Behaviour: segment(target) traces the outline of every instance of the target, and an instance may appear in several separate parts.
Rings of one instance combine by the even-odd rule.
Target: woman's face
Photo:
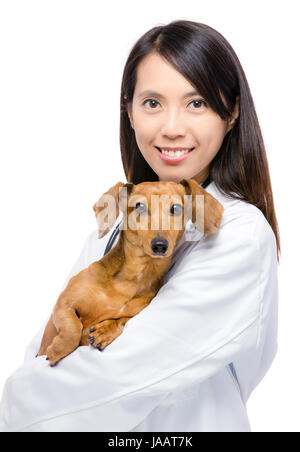
[[[193,179],[202,184],[209,172],[209,165],[219,150],[226,134],[234,124],[234,120],[230,121],[225,121],[207,105],[200,93],[189,94],[196,89],[174,68],[157,53],[152,53],[143,59],[137,69],[137,79],[132,102],[129,106],[128,113],[132,127],[135,131],[136,142],[144,158],[158,176],[160,181],[168,181],[179,182],[183,179]],[[164,154],[158,151],[156,147],[163,148],[194,149],[186,154],[183,160],[173,160],[171,155],[163,158]],[[238,113],[238,102],[233,115],[236,119]]]

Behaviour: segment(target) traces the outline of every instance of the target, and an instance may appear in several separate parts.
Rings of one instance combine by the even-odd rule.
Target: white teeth
[[[171,156],[181,156],[189,152],[189,150],[178,150],[174,152],[175,151],[168,151],[161,148],[161,152],[166,155]]]

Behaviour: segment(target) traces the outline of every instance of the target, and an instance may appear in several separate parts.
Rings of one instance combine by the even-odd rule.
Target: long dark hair
[[[239,115],[233,127],[225,136],[220,149],[210,164],[209,169],[210,178],[225,196],[245,201],[254,205],[261,210],[275,234],[277,246],[277,259],[279,263],[280,243],[279,230],[275,212],[272,189],[266,152],[260,127],[250,89],[239,59],[231,46],[219,32],[205,24],[186,20],[177,20],[165,25],[154,27],[144,34],[133,46],[126,62],[123,74],[121,89],[120,134],[121,157],[127,181],[136,184],[147,181],[159,181],[158,176],[145,160],[137,145],[134,131],[131,126],[128,114],[128,108],[132,101],[137,77],[137,68],[142,59],[152,52],[156,52],[164,58],[198,90],[212,109],[224,120],[228,119],[233,112],[237,97],[239,97]],[[224,96],[225,104],[222,99],[221,94]]]

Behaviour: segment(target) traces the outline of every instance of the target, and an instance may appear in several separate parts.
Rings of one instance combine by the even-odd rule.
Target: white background
[[[206,23],[223,34],[236,51],[246,74],[254,100],[266,145],[281,236],[282,256],[279,268],[279,350],[271,369],[249,399],[248,414],[253,432],[300,431],[299,404],[300,361],[299,230],[299,136],[300,126],[299,103],[299,34],[297,1],[190,0],[186,2],[172,0],[128,1],[7,0],[0,2],[0,148],[1,156],[0,177],[1,209],[0,236],[1,266],[0,393],[7,378],[22,362],[26,346],[49,316],[64,283],[82,248],[89,233],[97,227],[92,206],[100,196],[118,181],[126,182],[121,161],[119,145],[119,103],[122,72],[131,48],[139,37],[154,26],[166,24],[173,20],[184,19]]]

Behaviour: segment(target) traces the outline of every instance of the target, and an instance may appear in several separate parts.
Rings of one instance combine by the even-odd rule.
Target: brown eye
[[[147,105],[147,104],[149,105],[151,109],[155,109],[156,105],[159,103],[154,99],[148,99],[144,101],[143,104],[143,105]],[[154,108],[152,108],[153,106]]]
[[[137,204],[136,202],[135,209],[138,214],[143,214],[147,212],[147,208],[145,204],[143,203],[138,202]]]
[[[194,107],[196,104],[196,108],[193,109],[200,109],[202,106],[204,106],[202,107],[207,106],[206,102],[201,99],[195,99],[197,100],[193,100],[190,104],[194,104]]]
[[[173,204],[171,207],[170,211],[173,216],[177,216],[181,215],[182,211],[182,206],[179,204]]]

